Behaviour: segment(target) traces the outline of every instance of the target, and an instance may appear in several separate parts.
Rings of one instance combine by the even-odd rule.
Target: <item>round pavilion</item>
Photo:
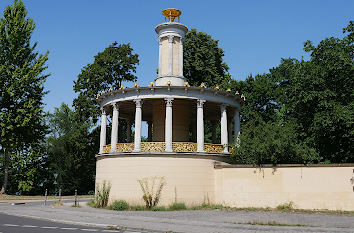
[[[165,22],[156,26],[155,30],[158,35],[159,50],[158,77],[146,87],[140,87],[137,83],[131,88],[126,88],[122,86],[117,90],[111,89],[98,95],[97,99],[100,104],[102,113],[101,122],[100,149],[97,159],[96,181],[97,185],[107,179],[112,185],[110,201],[117,199],[127,199],[132,202],[139,202],[141,198],[137,179],[152,176],[162,176],[166,178],[167,187],[165,193],[165,203],[169,202],[177,189],[182,189],[179,196],[186,202],[200,202],[206,195],[213,201],[213,194],[211,182],[214,178],[209,175],[215,163],[228,162],[229,145],[237,142],[240,132],[240,108],[244,98],[237,94],[221,90],[217,87],[212,89],[206,87],[203,83],[200,87],[190,86],[183,76],[183,44],[188,27],[183,24],[179,23],[180,11],[176,9],[167,9],[162,12],[165,17]],[[212,124],[212,143],[204,143],[204,125],[207,120]],[[123,141],[118,141],[119,119],[124,119],[128,127]],[[148,125],[148,137],[146,142],[141,142],[141,133],[142,121],[146,121]],[[108,115],[112,120],[111,141],[107,143],[106,127]],[[221,131],[220,141],[216,141],[216,126],[220,122]],[[209,179],[208,184],[203,184],[202,177]],[[133,123],[135,129],[133,138],[131,129]],[[193,186],[193,194],[189,189]],[[178,22],[174,21],[178,17]]]

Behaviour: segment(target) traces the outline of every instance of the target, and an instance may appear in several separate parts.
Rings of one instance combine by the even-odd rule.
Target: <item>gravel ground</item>
[[[304,232],[354,232],[354,216],[349,216],[318,214],[273,212],[257,211],[236,211],[214,210],[180,211],[166,211],[160,212],[138,211],[126,211],[122,212],[89,208],[90,207],[74,208],[69,206],[69,203],[62,207],[44,206],[40,204],[36,205],[12,205],[4,203],[0,205],[0,212],[12,215],[28,216],[45,219],[70,223],[107,226],[118,226],[139,229],[147,229],[156,231],[169,232],[211,233],[218,232]],[[250,222],[266,223],[272,221],[283,224],[298,224],[306,226],[268,226],[241,224]]]

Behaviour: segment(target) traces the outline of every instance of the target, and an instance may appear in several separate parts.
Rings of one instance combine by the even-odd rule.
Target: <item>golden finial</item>
[[[169,8],[162,11],[163,16],[165,16],[165,22],[167,21],[167,17],[168,18],[170,22],[174,22],[175,18],[178,17],[178,23],[180,20],[180,15],[182,14],[180,10],[173,8]]]
[[[102,95],[106,93],[105,92],[103,89],[102,94]]]
[[[200,87],[205,88],[206,88],[206,86],[204,82],[202,83],[201,83]]]
[[[235,95],[239,95],[239,91],[237,91],[236,90]]]
[[[96,97],[97,100],[100,96],[99,92]]]
[[[167,84],[167,86],[171,86],[172,85],[171,81],[168,81]]]
[[[246,98],[245,97],[242,93],[241,97],[245,102]]]
[[[231,89],[229,88],[225,91],[229,93],[231,92]]]
[[[109,89],[109,92],[112,92],[113,90],[113,88],[111,86]]]
[[[136,88],[140,87],[137,82],[136,84],[135,82],[134,87],[135,88]]]
[[[119,89],[121,90],[126,88],[124,86],[122,83]]]
[[[184,85],[186,87],[190,87],[189,83],[187,82],[185,82]]]
[[[154,82],[149,82],[151,83],[147,86],[151,87],[154,87],[155,86]]]
[[[219,85],[215,86],[215,88],[213,89],[218,90],[221,88],[218,86]]]

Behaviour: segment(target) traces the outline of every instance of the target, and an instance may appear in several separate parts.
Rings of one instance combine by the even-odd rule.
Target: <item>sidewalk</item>
[[[28,205],[14,206],[2,203],[0,206],[0,212],[7,214],[39,218],[55,221],[96,226],[115,226],[166,232],[210,233],[221,232],[221,233],[232,232],[284,232],[354,232],[354,216],[342,216],[336,215],[268,212],[256,211],[235,211],[213,210],[183,211],[164,211],[160,212],[140,211],[124,211],[122,212],[91,208],[87,207],[75,208],[66,205],[62,207],[45,206],[41,204],[35,205]],[[242,224],[247,222],[266,223],[272,221],[283,224],[298,224],[306,226],[262,226],[258,225]]]

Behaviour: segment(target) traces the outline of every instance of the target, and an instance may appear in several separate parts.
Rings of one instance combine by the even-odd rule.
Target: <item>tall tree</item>
[[[218,46],[218,40],[214,40],[211,36],[205,33],[201,32],[197,32],[196,29],[192,29],[187,33],[183,48],[184,52],[184,75],[191,86],[199,86],[203,82],[209,87],[213,87],[217,85],[222,85],[226,82],[227,84],[231,79],[228,73],[229,66],[223,61],[224,51]]]
[[[4,173],[1,194],[6,192],[9,176],[10,157],[16,155],[21,155],[22,152],[34,147],[45,138],[46,131],[46,127],[44,123],[43,101],[44,91],[43,84],[49,75],[43,73],[47,67],[45,64],[48,59],[48,51],[43,55],[38,54],[35,50],[37,43],[31,44],[31,38],[35,25],[32,18],[27,18],[27,11],[24,5],[21,1],[15,0],[13,4],[6,7],[3,13],[3,18],[0,18],[0,87],[1,91],[0,114],[0,127],[1,131],[0,146],[3,153],[4,159],[3,169]]]
[[[94,58],[94,62],[84,67],[78,77],[77,81],[74,81],[74,91],[80,94],[74,100],[73,104],[76,110],[79,111],[80,115],[84,117],[91,117],[96,118],[99,114],[99,107],[96,99],[96,95],[103,90],[107,90],[111,87],[114,89],[119,89],[123,81],[136,81],[137,77],[133,74],[136,72],[136,67],[139,63],[138,55],[133,53],[133,50],[130,46],[130,44],[119,44],[116,42],[107,47],[103,52],[99,52]]]
[[[48,162],[51,173],[58,173],[58,178],[57,179],[59,188],[63,189],[63,193],[72,194],[76,188],[81,193],[86,193],[94,188],[95,162],[95,154],[98,150],[98,134],[98,130],[91,130],[93,125],[91,120],[81,121],[77,112],[71,109],[66,104],[62,104],[59,108],[55,108],[54,112],[49,115],[49,124],[51,131],[48,138]]]

